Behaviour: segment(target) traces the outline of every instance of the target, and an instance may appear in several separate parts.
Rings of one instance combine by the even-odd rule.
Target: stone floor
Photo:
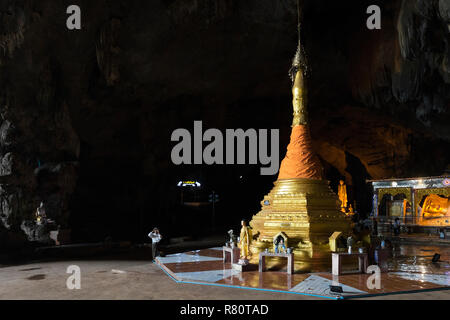
[[[220,247],[175,254],[158,258],[157,263],[171,278],[180,283],[194,283],[217,286],[227,286],[284,293],[298,294],[335,299],[366,296],[383,295],[404,292],[450,289],[450,275],[449,252],[448,247],[418,246],[408,246],[402,245],[394,247],[393,256],[388,259],[388,268],[389,272],[381,273],[381,287],[377,289],[368,289],[367,282],[370,275],[366,274],[346,274],[339,276],[332,276],[329,272],[311,273],[296,273],[288,275],[283,264],[263,273],[259,273],[256,269],[241,273],[232,269],[230,263],[222,263],[222,251]],[[344,293],[338,294],[330,292],[330,285],[342,286]],[[439,252],[441,256],[441,263],[431,263],[431,258],[435,252]]]
[[[72,260],[53,262],[38,262],[0,268],[0,299],[109,299],[119,299],[123,300],[132,299],[188,299],[197,300],[220,299],[227,300],[234,299],[257,300],[286,299],[292,300],[315,299],[323,299],[318,297],[288,293],[249,290],[218,286],[209,286],[187,283],[178,283],[174,281],[159,267],[148,260],[117,259],[97,260]],[[450,300],[450,290],[442,290],[369,297],[363,299],[433,299]],[[81,270],[81,290],[67,290],[66,282],[70,274],[66,273],[69,265],[78,265]],[[421,263],[421,259],[426,259],[434,252],[417,250],[420,256],[416,256],[416,263]],[[300,291],[305,289],[319,279],[312,277],[303,287],[296,287]],[[404,253],[410,254],[408,250],[404,251],[398,251],[399,258]],[[277,281],[282,286],[286,284],[279,277]],[[357,286],[349,280],[349,287],[356,288]],[[267,280],[274,276],[267,272]],[[317,276],[322,278],[327,279],[327,274]],[[294,277],[305,277],[300,274],[295,274]],[[448,276],[447,270],[441,274]],[[278,278],[281,273],[274,273]],[[413,259],[408,255],[406,260]],[[409,274],[413,272],[404,271]],[[254,281],[248,278],[249,282]]]

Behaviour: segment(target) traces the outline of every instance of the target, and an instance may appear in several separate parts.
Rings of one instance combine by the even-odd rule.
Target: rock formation
[[[243,185],[243,194],[255,200],[238,213],[221,201],[217,216],[231,211],[239,222],[244,212],[255,212],[260,194],[266,194],[273,180],[262,178],[249,167],[215,169],[176,167],[170,163],[170,134],[174,129],[190,127],[199,118],[210,128],[276,128],[289,120],[290,83],[285,73],[295,46],[296,2],[267,0],[85,1],[81,3],[82,30],[66,30],[66,7],[63,2],[22,0],[0,2],[0,203],[0,234],[27,238],[20,225],[31,219],[41,200],[49,206],[48,211],[62,228],[70,225],[77,241],[101,240],[106,236],[129,239],[141,234],[157,220],[163,229],[166,216],[177,218],[175,181],[185,174],[216,178],[225,198],[240,197],[230,190],[237,190],[233,176],[251,177]],[[372,1],[304,1],[304,37],[311,65],[309,105],[312,144],[321,160],[328,180],[337,181],[344,176],[349,188],[349,196],[357,199],[357,211],[370,212],[370,194],[365,189],[364,179],[442,174],[450,161],[449,90],[449,6],[446,0],[394,0],[382,5],[382,30],[368,31],[365,25],[367,7]],[[290,131],[281,128],[280,146],[288,144]],[[167,229],[182,233],[184,226],[177,224],[167,223]]]

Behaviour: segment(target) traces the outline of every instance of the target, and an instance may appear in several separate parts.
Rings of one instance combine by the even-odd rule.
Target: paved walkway
[[[221,287],[214,287],[191,284],[179,284],[170,279],[163,271],[149,261],[123,260],[82,260],[78,261],[67,261],[36,263],[0,268],[0,299],[111,299],[190,299],[197,300],[220,299],[270,299],[300,300],[307,299],[319,299],[311,297],[298,295],[266,292],[261,292],[250,290]],[[443,291],[373,297],[369,299],[443,299],[450,300],[450,291]],[[68,265],[78,265],[81,270],[81,290],[69,290],[66,286],[67,278],[71,275],[66,272]]]

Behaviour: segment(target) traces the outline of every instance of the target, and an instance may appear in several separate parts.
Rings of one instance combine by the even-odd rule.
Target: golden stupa
[[[301,54],[299,45],[293,68],[295,77],[292,90],[294,111],[293,116],[292,132],[286,155],[281,164],[278,178],[269,194],[267,194],[261,202],[262,208],[251,220],[250,225],[258,238],[251,243],[252,261],[257,263],[259,252],[272,248],[274,236],[284,231],[288,238],[287,247],[293,248],[295,259],[295,269],[303,271],[326,271],[331,265],[331,251],[329,245],[329,238],[335,231],[339,231],[348,236],[351,231],[351,222],[340,209],[341,203],[337,196],[329,186],[329,181],[323,179],[322,166],[312,147],[307,118],[306,95],[304,76],[300,59]]]

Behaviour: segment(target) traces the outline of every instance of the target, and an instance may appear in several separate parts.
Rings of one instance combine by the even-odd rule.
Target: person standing
[[[399,218],[395,218],[393,229],[394,229],[394,235],[396,236],[400,235],[400,222]]]
[[[162,237],[158,229],[158,228],[155,227],[152,232],[151,231],[148,235],[152,240],[152,257],[153,261],[155,259],[158,252],[158,244],[162,238]]]

